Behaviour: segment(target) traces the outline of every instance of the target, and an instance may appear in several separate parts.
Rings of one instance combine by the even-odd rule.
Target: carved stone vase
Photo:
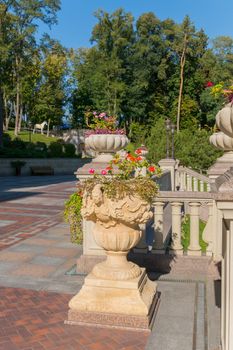
[[[129,141],[126,135],[122,134],[93,134],[85,138],[85,148],[89,149],[98,153],[97,157],[93,160],[96,162],[109,162],[112,158],[113,155],[118,151],[126,147],[129,142]]]
[[[219,149],[224,151],[224,155],[219,158],[216,161],[208,170],[208,176],[213,179],[215,179],[219,176],[225,173],[229,168],[233,166],[233,108],[232,103],[229,103],[218,112],[216,116],[216,125],[221,131],[213,134],[210,138],[210,143],[215,147]]]
[[[69,304],[70,308],[68,318],[68,323],[74,324],[87,323],[123,327],[148,329],[151,325],[155,308],[157,304],[156,283],[148,280],[145,270],[131,262],[127,261],[127,252],[136,245],[140,239],[141,235],[141,231],[139,225],[147,222],[151,217],[150,205],[135,194],[119,199],[111,199],[107,197],[99,184],[94,187],[92,193],[84,193],[82,214],[84,218],[93,221],[95,224],[93,231],[94,237],[97,243],[105,250],[107,257],[105,261],[97,264],[86,278],[83,286],[80,292],[72,298]]]

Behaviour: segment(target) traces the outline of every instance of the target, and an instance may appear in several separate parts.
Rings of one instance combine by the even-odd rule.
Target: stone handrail
[[[180,165],[176,171],[175,177],[176,189],[178,189],[181,191],[188,191],[192,192],[192,191],[196,192],[200,191],[201,192],[205,192],[205,191],[209,192],[211,188],[212,180],[207,177],[207,176],[200,174],[197,172],[189,168],[181,166]]]
[[[184,214],[188,213],[190,216],[190,244],[187,251],[187,255],[193,255],[200,256],[202,253],[199,241],[199,230],[200,210],[203,206],[208,207],[208,214],[207,223],[203,233],[203,238],[208,244],[206,255],[214,255],[216,249],[214,248],[215,236],[213,220],[214,197],[213,193],[202,192],[178,191],[177,192],[171,191],[160,191],[158,197],[155,198],[153,203],[154,209],[154,251],[160,253],[165,253],[167,243],[170,239],[169,252],[170,254],[183,255],[184,251],[182,244],[182,234],[181,230]],[[171,217],[164,217],[164,210],[168,205],[171,207],[170,214]],[[171,232],[165,232],[164,223],[171,222]],[[169,233],[169,237],[166,236]]]

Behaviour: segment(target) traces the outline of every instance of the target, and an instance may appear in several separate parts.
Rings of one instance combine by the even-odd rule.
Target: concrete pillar
[[[155,207],[154,214],[154,235],[155,233],[154,240],[154,246],[156,250],[160,250],[164,249],[163,240],[163,214],[164,202],[155,202],[154,207]]]
[[[189,203],[190,211],[190,244],[188,250],[188,255],[194,255],[201,256],[201,248],[199,242],[199,215],[200,203],[198,202],[191,202]]]
[[[171,245],[172,252],[178,255],[183,255],[183,247],[181,243],[181,212],[182,202],[173,202],[171,203],[172,211],[172,247]]]
[[[223,350],[233,350],[233,336],[232,338],[233,330],[233,221],[230,221],[230,225],[229,230],[223,230],[223,252],[222,275],[222,289],[221,294],[222,294],[221,317],[221,341]]]
[[[171,188],[173,192],[175,189],[175,170],[179,161],[177,160],[171,159],[167,158],[169,159],[163,159],[159,161],[159,165],[162,170],[169,170],[171,174]]]
[[[207,183],[207,192],[210,192],[211,188],[210,189],[210,185],[211,184]]]

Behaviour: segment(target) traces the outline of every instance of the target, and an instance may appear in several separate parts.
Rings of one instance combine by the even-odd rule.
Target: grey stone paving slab
[[[161,301],[155,321],[154,326],[148,341],[146,348],[146,350],[193,350],[193,337],[194,319],[195,297],[195,283],[184,283],[174,282],[158,281],[158,289],[161,293]]]
[[[70,242],[66,242],[62,241],[63,242],[59,242],[54,245],[54,247],[63,248],[75,248],[76,244],[75,246],[74,244]]]
[[[23,243],[19,243],[19,244],[13,246],[9,248],[8,247],[8,251],[10,251],[15,252],[13,251],[22,252],[26,252],[41,253],[45,251],[48,247],[37,245]]]
[[[30,260],[30,263],[34,264],[47,265],[52,265],[54,266],[63,264],[66,260],[66,258],[56,257],[52,257],[40,255],[39,255]]]
[[[18,264],[17,262],[5,261],[1,261],[0,264],[0,274],[3,273],[7,273],[11,270],[17,268],[18,268]]]

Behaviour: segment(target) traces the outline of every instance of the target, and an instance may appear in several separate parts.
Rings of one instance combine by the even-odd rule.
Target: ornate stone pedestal
[[[86,277],[84,285],[79,293],[70,300],[69,305],[70,309],[68,315],[68,324],[85,324],[98,326],[119,327],[147,330],[151,328],[158,305],[158,296],[156,293],[156,283],[149,280],[146,274],[145,269],[141,269],[141,273],[139,277],[133,279],[122,281],[100,279],[91,273]]]
[[[141,198],[135,193],[131,195],[126,195],[122,198],[117,197],[115,198],[108,197],[103,188],[102,184],[96,184],[91,191],[84,190],[82,214],[84,218],[94,222],[93,233],[94,238],[98,246],[103,248],[106,254],[106,260],[101,262],[94,266],[91,273],[85,278],[85,282],[80,292],[69,301],[68,324],[87,324],[117,327],[124,327],[136,329],[149,329],[153,321],[153,317],[157,303],[156,284],[148,279],[144,269],[142,269],[134,263],[127,260],[127,255],[130,249],[136,246],[140,239],[142,234],[140,227],[141,224],[145,224],[152,216],[151,208],[149,203]]]

